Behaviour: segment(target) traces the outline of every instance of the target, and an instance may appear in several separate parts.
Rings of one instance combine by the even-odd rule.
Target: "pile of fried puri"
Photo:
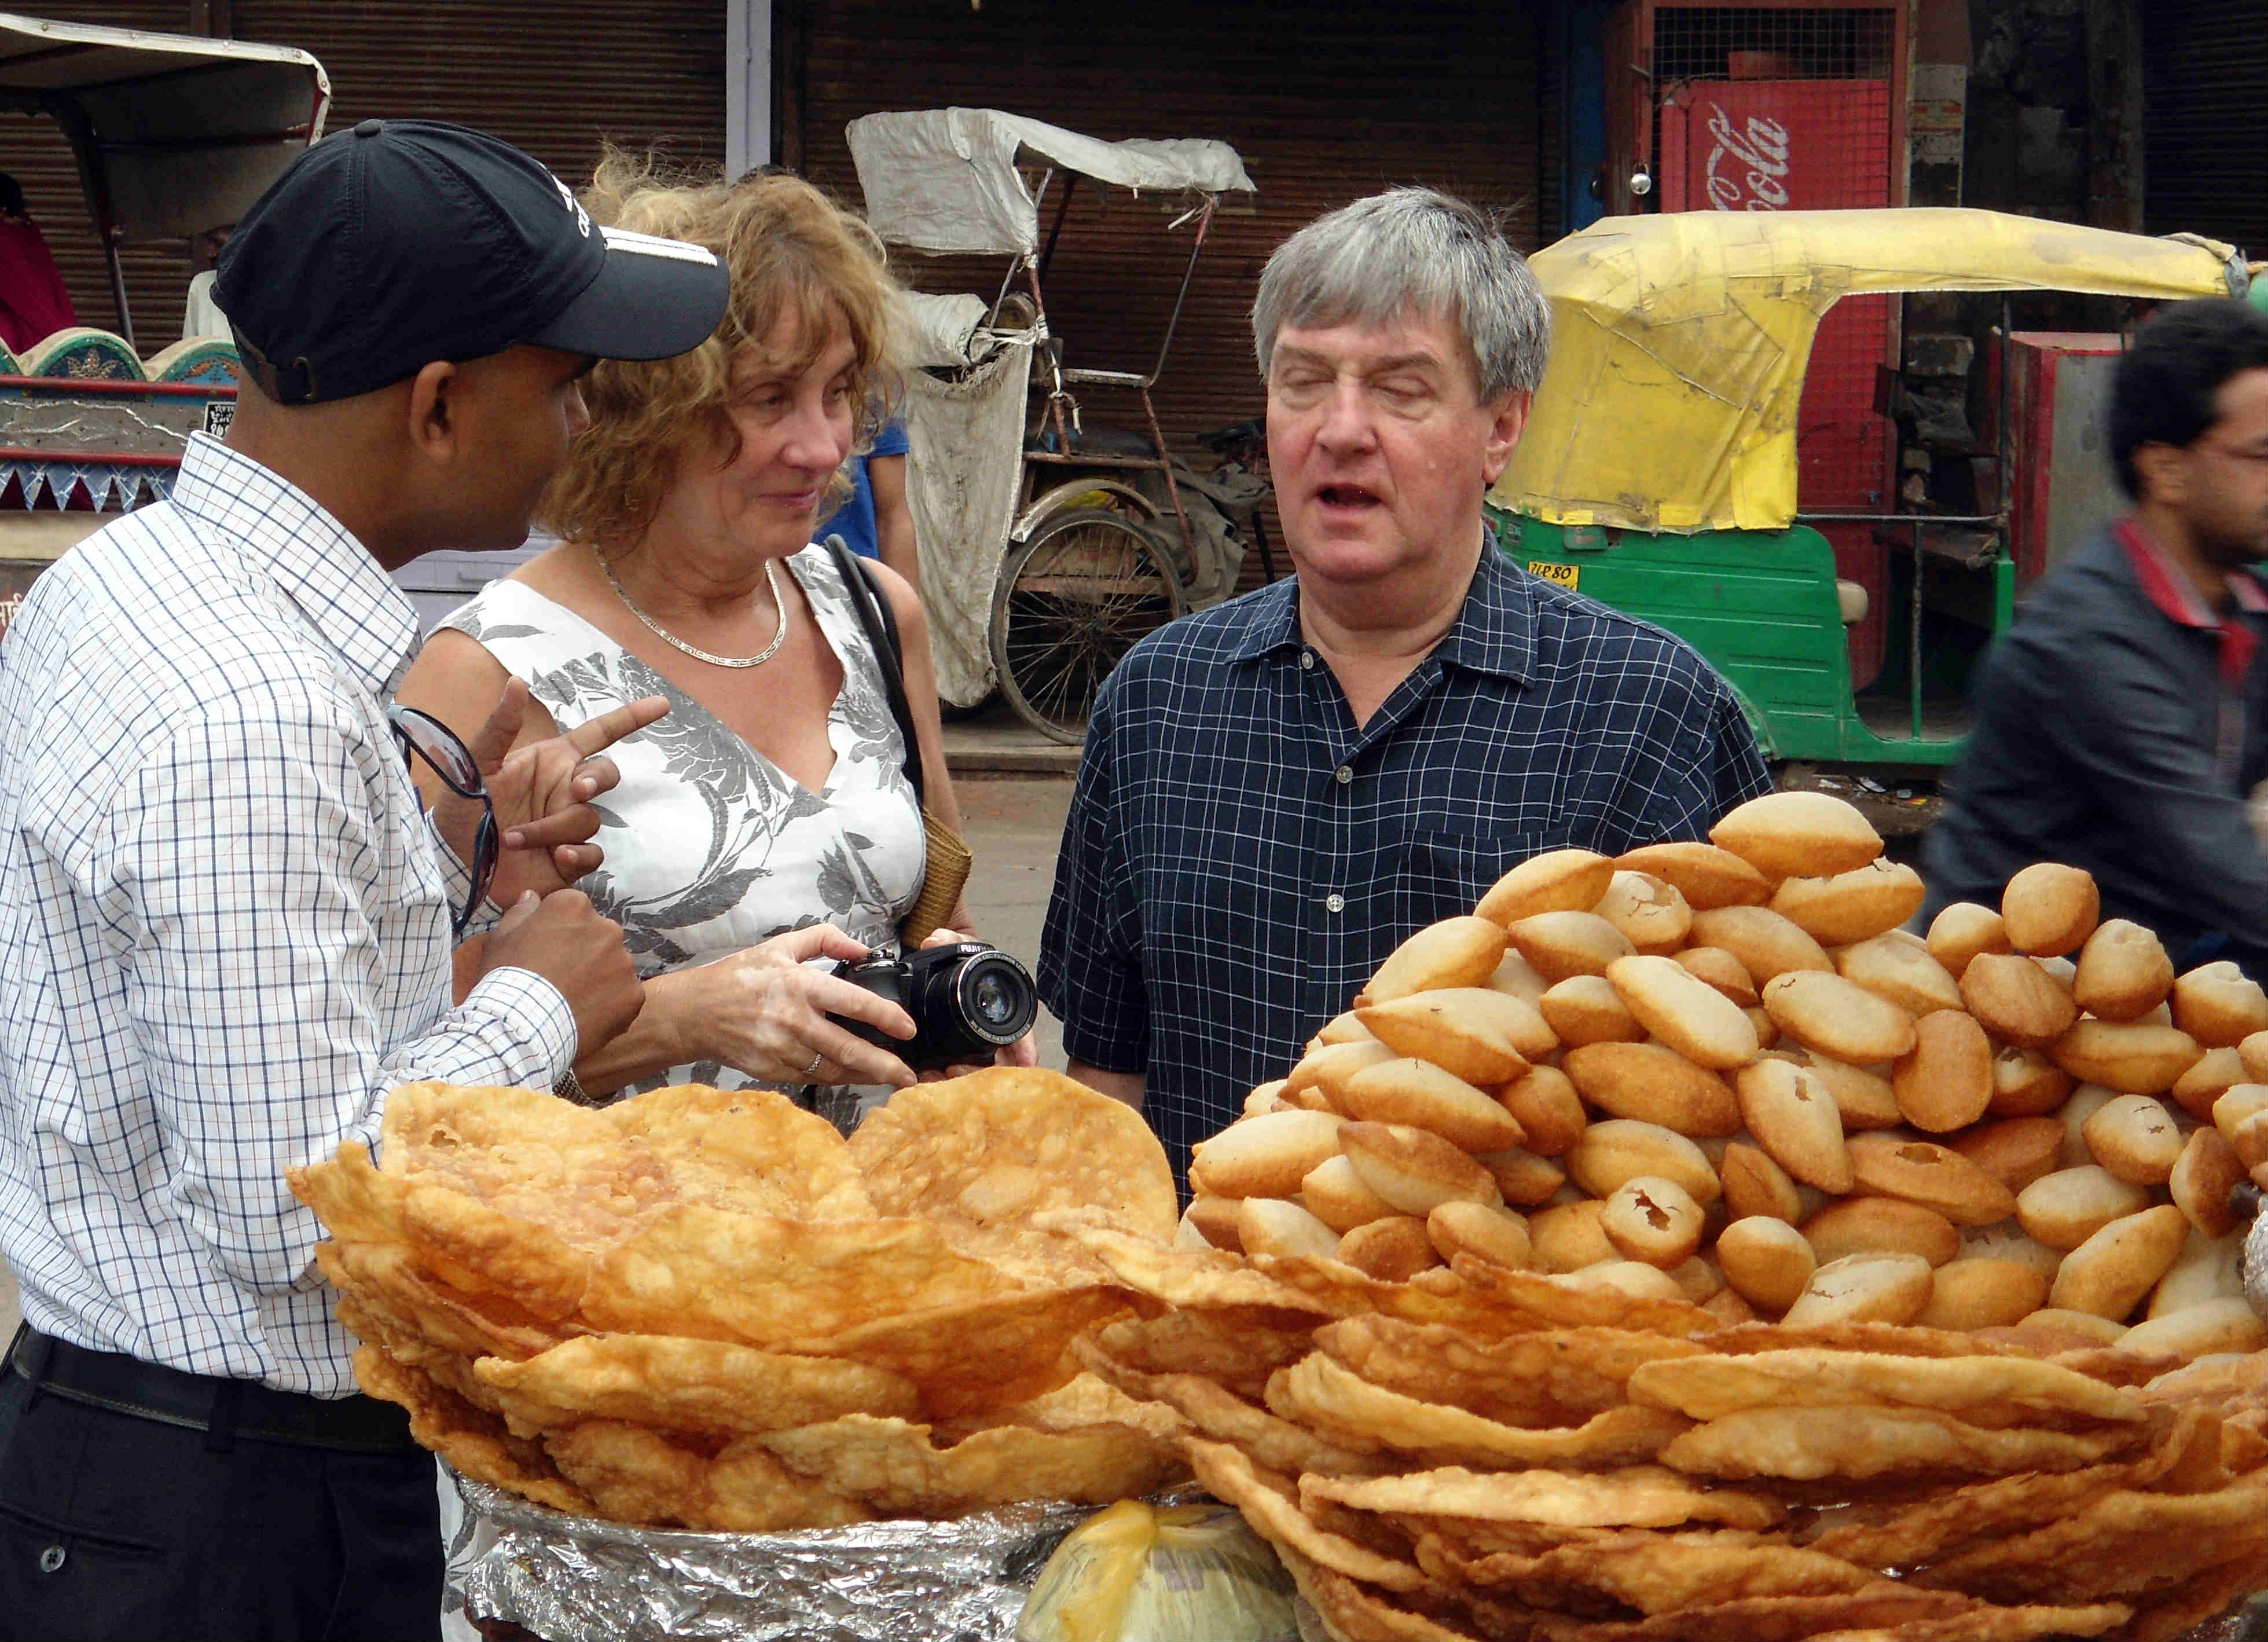
[[[654,1526],[762,1533],[905,1515],[940,1520],[1022,1499],[1118,1500],[1185,1476],[1169,1419],[1081,1372],[1068,1345],[1101,1322],[1131,1315],[1129,1292],[1076,1242],[1034,1220],[1070,1211],[1134,1247],[1162,1247],[1174,1232],[1176,1199],[1163,1152],[1134,1111],[1050,1072],[997,1069],[901,1093],[845,1143],[828,1123],[766,1091],[668,1087],[594,1112],[527,1090],[412,1084],[388,1096],[376,1168],[359,1143],[291,1178],[331,1235],[316,1250],[344,1325],[364,1343],[353,1359],[364,1389],[409,1408],[416,1437],[465,1474],[571,1513]]]
[[[1193,1468],[1281,1547],[1317,1606],[1345,1636],[1668,1638],[2169,1637],[2268,1578],[2268,1400],[2258,1352],[2268,1334],[2244,1300],[2230,1189],[2268,1155],[2268,997],[2227,965],[2176,976],[2153,935],[2099,914],[2093,880],[2054,864],[2021,873],[1999,909],[1949,907],[1924,940],[1899,931],[1924,895],[1856,809],[1824,794],[1787,792],[1741,806],[1703,843],[1651,845],[1615,860],[1571,849],[1522,863],[1476,909],[1413,935],[1282,1081],[1253,1091],[1245,1116],[1197,1149],[1192,1203],[1171,1251],[1091,1225],[1079,1235],[1127,1284],[1175,1309],[1108,1326],[1079,1348],[1121,1390],[1168,1403],[1195,1426]]]

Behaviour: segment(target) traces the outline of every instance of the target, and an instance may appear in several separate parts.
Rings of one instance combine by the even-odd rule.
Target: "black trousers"
[[[67,1400],[0,1367],[0,1642],[54,1642],[64,1638],[337,1638],[339,1642],[438,1639],[443,1572],[434,1461],[423,1450],[372,1454],[240,1438],[217,1453],[206,1433]]]

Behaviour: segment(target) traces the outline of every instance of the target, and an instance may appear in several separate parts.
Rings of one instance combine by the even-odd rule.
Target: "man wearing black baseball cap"
[[[526,694],[515,681],[471,747],[390,700],[419,637],[414,611],[387,572],[431,549],[514,546],[584,416],[578,379],[595,357],[662,358],[706,339],[723,314],[727,276],[705,249],[595,229],[567,188],[531,158],[481,134],[431,121],[369,121],[312,146],[239,222],[216,281],[246,376],[227,443],[193,438],[170,497],[99,531],[41,577],[0,647],[0,1248],[20,1283],[26,1320],[0,1375],[0,1637],[435,1637],[441,1572],[432,1465],[396,1405],[364,1395],[314,1253],[322,1228],[286,1188],[286,1170],[379,1142],[386,1090],[418,1079],[548,1088],[636,1016],[643,997],[617,928],[567,885],[597,865],[595,799],[616,779],[604,749],[667,710],[658,697],[512,754]],[[375,1355],[372,1382],[450,1419],[474,1417],[437,1387]],[[404,765],[423,757],[459,797],[426,815]],[[485,931],[476,982],[453,1002],[453,943]]]

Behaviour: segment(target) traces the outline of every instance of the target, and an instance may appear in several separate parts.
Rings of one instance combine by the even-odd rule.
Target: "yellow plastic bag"
[[[1066,1538],[1042,1569],[1018,1623],[1018,1642],[1296,1642],[1292,1582],[1270,1548],[1248,1529],[1235,1509],[1211,1503],[1157,1509],[1140,1500],[1123,1500],[1100,1513]]]

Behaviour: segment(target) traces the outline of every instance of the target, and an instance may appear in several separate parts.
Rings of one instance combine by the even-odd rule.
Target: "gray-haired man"
[[[1699,837],[1720,813],[1768,784],[1754,741],[1727,686],[1670,636],[1523,573],[1487,545],[1481,499],[1510,458],[1549,353],[1549,312],[1531,272],[1491,223],[1468,204],[1408,188],[1357,202],[1312,224],[1277,250],[1263,275],[1254,313],[1256,353],[1267,384],[1270,461],[1296,578],[1174,624],[1138,644],[1101,692],[1066,828],[1043,944],[1041,988],[1062,1022],[1073,1075],[1143,1107],[1182,1173],[1191,1145],[1233,1119],[1251,1086],[1285,1072],[1303,1040],[1347,1003],[1389,951],[1418,926],[1469,909],[1502,873],[1541,850],[1575,844],[1612,853],[1656,840]]]

